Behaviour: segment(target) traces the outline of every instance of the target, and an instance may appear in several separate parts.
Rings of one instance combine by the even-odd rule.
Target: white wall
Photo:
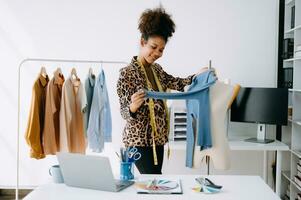
[[[244,0],[188,0],[184,1],[164,0],[135,1],[131,0],[91,0],[87,1],[79,0],[29,0],[25,1],[9,0],[0,0],[0,65],[3,72],[0,76],[0,97],[2,104],[0,131],[0,155],[3,160],[0,175],[0,185],[11,186],[15,184],[15,167],[17,120],[17,75],[18,65],[22,59],[29,57],[95,60],[120,60],[129,62],[132,56],[137,54],[139,34],[137,27],[137,23],[139,16],[144,9],[156,7],[160,2],[173,17],[177,26],[174,36],[169,42],[163,56],[158,62],[162,64],[166,71],[176,76],[184,77],[196,72],[211,59],[220,79],[230,78],[232,83],[239,83],[244,86],[275,86],[276,78],[277,6],[279,2],[272,0],[256,0],[252,1]],[[31,86],[42,63],[28,63],[22,70],[22,81],[21,134],[20,139],[21,147],[21,185],[33,185],[42,183],[48,178],[47,171],[49,164],[57,161],[53,158],[48,158],[42,161],[36,161],[28,158],[28,148],[25,144],[23,137],[27,119],[31,92]],[[118,102],[114,88],[118,75],[118,69],[123,65],[110,65],[104,67],[110,87],[110,97],[114,123],[113,138],[115,146],[108,148],[108,155],[119,145],[123,122],[118,113]],[[83,80],[88,68],[77,65],[81,76]],[[57,65],[44,63],[50,75]],[[66,75],[70,68],[75,65],[61,65]],[[249,170],[260,173],[261,163],[256,170],[252,165]]]

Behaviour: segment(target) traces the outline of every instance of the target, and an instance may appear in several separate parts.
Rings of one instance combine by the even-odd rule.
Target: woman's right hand
[[[129,110],[130,108],[130,112],[135,113],[140,107],[143,104],[145,96],[145,92],[142,90],[137,91],[139,92],[134,93],[131,97],[131,102]]]

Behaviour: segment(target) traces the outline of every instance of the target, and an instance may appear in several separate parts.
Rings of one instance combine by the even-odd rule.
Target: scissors
[[[135,147],[133,147],[129,149],[127,153],[128,158],[128,162],[134,162],[140,159],[141,157],[141,153],[139,153],[137,148]]]

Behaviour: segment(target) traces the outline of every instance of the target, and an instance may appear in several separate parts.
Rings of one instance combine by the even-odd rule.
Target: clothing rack
[[[128,64],[127,62],[119,61],[114,61],[94,60],[82,60],[62,59],[55,59],[35,58],[28,58],[21,61],[18,67],[18,116],[17,135],[17,150],[16,161],[17,167],[16,172],[17,176],[15,194],[15,199],[18,200],[19,198],[19,158],[20,154],[19,149],[20,123],[20,86],[21,80],[20,82],[21,69],[24,64],[24,63],[31,62],[43,62],[62,63],[71,63],[98,64]]]

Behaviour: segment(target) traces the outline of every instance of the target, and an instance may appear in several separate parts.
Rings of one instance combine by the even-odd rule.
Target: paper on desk
[[[146,179],[144,180],[140,180],[136,181],[135,186],[137,193],[144,194],[182,194],[182,192],[181,181],[179,180],[159,179]]]

